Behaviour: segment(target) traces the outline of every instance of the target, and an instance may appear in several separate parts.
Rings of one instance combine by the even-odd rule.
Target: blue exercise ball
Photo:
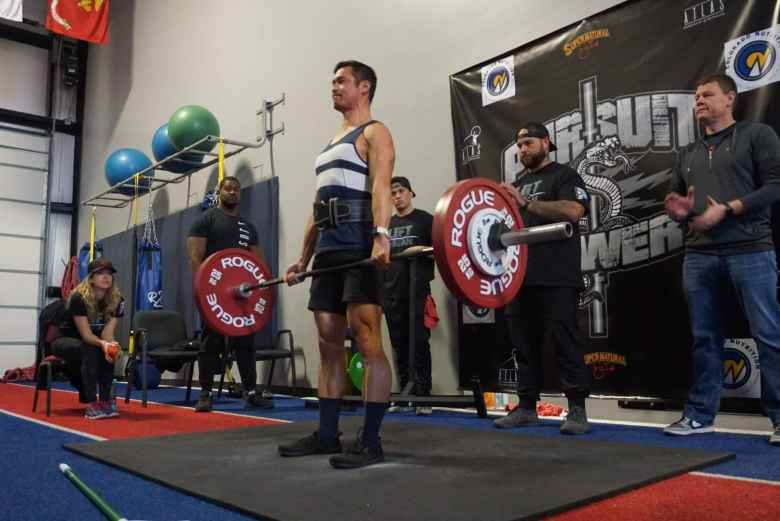
[[[109,186],[113,186],[129,178],[152,165],[152,161],[144,153],[139,150],[130,148],[123,148],[115,151],[108,157],[105,163],[105,175]],[[138,186],[139,194],[143,194],[146,189],[150,187],[154,171],[152,170],[147,172],[139,179]],[[131,179],[116,189],[121,193],[127,195],[135,195],[135,187],[134,180]]]
[[[155,132],[152,141],[152,150],[156,161],[160,161],[168,157],[177,152],[177,149],[170,140],[167,123],[158,128]],[[192,165],[178,160],[180,159],[200,163],[204,159],[202,154],[187,153],[179,156],[175,159],[163,163],[163,166],[170,171],[176,173],[185,173],[198,167],[200,165]]]

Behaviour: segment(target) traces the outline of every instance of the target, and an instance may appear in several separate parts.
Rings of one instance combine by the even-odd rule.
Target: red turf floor
[[[121,439],[148,436],[156,436],[227,429],[269,424],[283,423],[277,420],[236,415],[218,412],[207,413],[195,413],[192,409],[160,404],[149,403],[146,409],[142,407],[140,401],[133,401],[125,405],[123,400],[118,400],[120,417],[97,420],[89,420],[83,417],[85,405],[78,402],[78,394],[74,392],[53,390],[52,397],[51,416],[45,416],[45,392],[39,392],[37,412],[33,413],[32,408],[34,389],[28,386],[12,384],[2,384],[0,388],[0,409],[26,417],[108,439]]]
[[[686,474],[631,491],[612,498],[601,500],[547,519],[557,521],[753,521],[780,521],[780,484],[769,484],[691,474]]]

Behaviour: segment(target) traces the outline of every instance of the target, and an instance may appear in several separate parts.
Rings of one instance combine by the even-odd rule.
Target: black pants
[[[205,324],[198,358],[199,378],[202,391],[212,391],[214,375],[223,368],[220,357],[226,353],[226,349],[234,351],[244,390],[248,392],[255,390],[257,377],[255,348],[254,347],[254,334],[240,337],[227,337],[228,341],[226,347],[225,336],[211,330]]]
[[[384,310],[397,367],[399,383],[402,391],[409,381],[409,303],[408,299],[395,300],[387,297]],[[431,374],[432,369],[430,345],[430,330],[424,325],[424,311],[427,294],[416,300],[414,320],[415,342],[415,379],[416,383],[413,393],[422,396],[430,395],[432,383]]]
[[[72,384],[79,389],[80,402],[85,403],[97,402],[96,386],[99,387],[100,399],[104,401],[110,401],[110,390],[113,378],[114,365],[106,361],[103,349],[85,343],[80,339],[69,337],[60,337],[52,342],[52,353],[67,361],[69,375]],[[74,371],[76,365],[80,366],[79,378],[75,378]],[[80,385],[76,385],[77,380]]]
[[[539,399],[543,377],[542,364],[542,347],[546,335],[550,335],[555,346],[555,351],[563,393],[571,400],[581,401],[589,395],[590,375],[584,360],[584,341],[576,323],[577,299],[577,288],[557,287],[524,286],[518,297],[507,308],[507,320],[511,344],[514,348],[517,364],[518,396],[523,407],[532,407]]]

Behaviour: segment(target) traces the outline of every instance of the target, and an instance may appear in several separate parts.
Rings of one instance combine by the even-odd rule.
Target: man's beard
[[[521,161],[528,170],[534,170],[540,166],[544,160],[545,154],[542,152],[534,155],[529,154],[521,158]]]

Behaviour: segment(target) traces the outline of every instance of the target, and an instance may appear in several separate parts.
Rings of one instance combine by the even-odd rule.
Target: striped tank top
[[[366,204],[371,205],[371,184],[368,166],[358,153],[356,143],[366,127],[377,122],[372,120],[359,126],[335,142],[328,145],[317,157],[315,163],[317,194],[317,200],[327,203],[333,197],[343,200],[356,199],[366,200]],[[373,243],[372,223],[368,221],[343,223],[338,226],[320,231],[315,248],[315,253],[344,250],[353,250],[370,251]]]

